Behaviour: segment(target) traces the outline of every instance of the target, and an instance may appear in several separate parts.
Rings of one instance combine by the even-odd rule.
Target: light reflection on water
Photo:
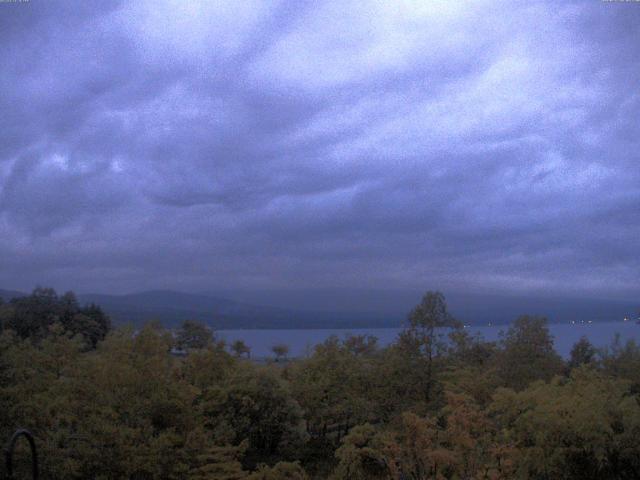
[[[371,328],[367,329],[301,329],[279,330],[275,329],[263,330],[221,330],[217,332],[218,336],[229,343],[238,339],[243,340],[251,349],[252,358],[272,357],[271,346],[281,343],[289,345],[291,357],[297,357],[304,356],[311,351],[316,344],[321,343],[333,334],[342,339],[349,334],[358,335],[372,335],[377,337],[380,346],[385,346],[395,341],[401,328]],[[554,338],[555,349],[563,356],[567,358],[572,347],[582,336],[586,336],[596,347],[604,347],[611,343],[618,332],[623,342],[632,339],[640,342],[640,326],[632,322],[621,322],[615,322],[572,324],[550,324],[549,329]],[[467,331],[472,334],[479,333],[488,341],[494,341],[499,339],[499,332],[508,328],[505,324],[496,326],[467,327]]]

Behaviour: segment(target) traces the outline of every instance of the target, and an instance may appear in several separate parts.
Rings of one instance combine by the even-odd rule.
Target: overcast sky
[[[125,292],[154,288],[200,291],[271,289],[389,289],[519,293],[528,292],[634,298],[640,296],[640,3],[588,1],[455,1],[306,2],[159,0],[117,2],[32,0],[25,3],[0,2],[0,288],[31,289],[36,283],[80,291]]]

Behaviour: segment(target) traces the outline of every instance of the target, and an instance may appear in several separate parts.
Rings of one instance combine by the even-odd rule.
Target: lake
[[[243,340],[251,349],[252,358],[272,357],[271,347],[276,344],[281,343],[288,345],[290,349],[290,357],[302,357],[311,352],[314,346],[324,341],[333,334],[343,339],[346,335],[372,335],[377,337],[380,346],[386,346],[395,341],[401,328],[371,328],[367,329],[298,329],[282,330],[270,329],[258,330],[223,330],[217,331],[218,336],[229,343],[239,339]],[[550,324],[549,329],[554,338],[554,345],[559,354],[567,358],[572,347],[582,336],[586,336],[595,346],[602,347],[610,344],[615,334],[619,333],[623,342],[632,339],[640,342],[640,326],[631,321],[627,322],[614,322],[563,324]],[[505,325],[492,326],[466,327],[470,333],[479,333],[488,341],[498,340],[500,331],[509,328]]]

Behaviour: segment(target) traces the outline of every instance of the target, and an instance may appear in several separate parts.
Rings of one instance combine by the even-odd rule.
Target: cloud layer
[[[640,289],[640,4],[603,2],[454,2],[449,0],[381,2],[208,2],[165,0],[130,2],[32,2],[0,4],[0,286],[28,289],[38,282],[65,288],[119,292],[150,288],[215,289],[371,288],[557,292],[634,297]]]

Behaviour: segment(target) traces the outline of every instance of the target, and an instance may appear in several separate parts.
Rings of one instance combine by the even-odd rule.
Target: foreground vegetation
[[[79,307],[72,293],[59,297],[53,291],[39,289],[31,296],[0,305],[0,435],[6,439],[19,426],[32,430],[38,442],[43,478],[56,479],[432,479],[575,479],[640,478],[640,348],[632,342],[597,351],[585,338],[576,344],[567,363],[556,354],[544,319],[524,316],[515,320],[497,343],[469,336],[448,313],[443,295],[429,291],[410,315],[405,329],[393,345],[379,349],[375,337],[330,338],[305,359],[274,361],[264,365],[251,362],[245,345],[237,343],[229,350],[203,326],[187,321],[179,332],[170,332],[151,322],[141,330],[113,329],[98,306]],[[24,450],[17,457],[28,459]]]

